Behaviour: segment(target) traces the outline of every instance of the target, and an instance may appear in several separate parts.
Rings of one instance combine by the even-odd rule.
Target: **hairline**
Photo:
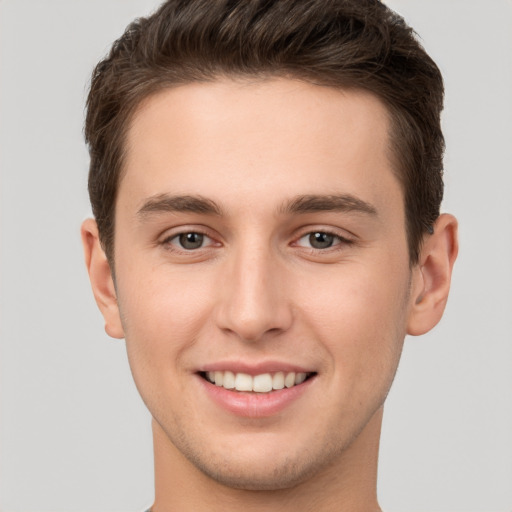
[[[421,248],[421,240],[412,248],[411,243],[412,231],[407,212],[407,192],[405,163],[400,158],[399,144],[397,140],[399,129],[397,116],[401,116],[401,112],[388,101],[369,87],[364,87],[360,84],[352,83],[350,79],[346,79],[346,86],[341,79],[338,83],[330,83],[309,77],[307,73],[294,72],[284,69],[272,71],[250,72],[229,72],[222,70],[205,73],[200,77],[190,77],[174,80],[164,76],[154,82],[130,103],[123,116],[116,120],[121,124],[118,137],[115,138],[120,154],[115,184],[115,192],[112,204],[107,241],[110,245],[109,249],[102,244],[107,255],[112,271],[115,266],[115,231],[117,198],[122,181],[126,173],[126,159],[129,152],[128,143],[128,136],[137,115],[152,98],[159,94],[172,89],[197,83],[214,83],[227,79],[231,81],[243,83],[266,82],[276,79],[284,78],[340,91],[363,91],[374,97],[383,105],[387,119],[387,135],[386,154],[393,174],[398,181],[401,190],[404,213],[404,227],[406,234],[409,256],[409,264],[412,268],[417,262],[419,252]]]

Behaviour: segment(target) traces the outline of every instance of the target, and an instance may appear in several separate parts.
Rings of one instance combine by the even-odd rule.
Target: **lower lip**
[[[246,392],[240,392],[226,389],[211,383],[200,376],[198,376],[202,384],[203,388],[210,398],[218,405],[229,412],[238,416],[250,418],[260,418],[272,416],[278,414],[289,406],[300,397],[310,386],[316,377],[311,377],[302,383],[292,387],[266,393]]]

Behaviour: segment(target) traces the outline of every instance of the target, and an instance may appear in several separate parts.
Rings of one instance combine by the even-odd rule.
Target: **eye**
[[[303,236],[297,241],[297,245],[304,247],[308,247],[319,250],[326,249],[330,248],[334,246],[339,245],[343,242],[350,243],[350,241],[346,240],[339,236],[331,233],[320,231],[317,231],[308,233]]]
[[[166,243],[172,246],[189,251],[199,249],[206,245],[210,245],[213,241],[208,236],[198,232],[185,232],[174,236],[165,241]]]

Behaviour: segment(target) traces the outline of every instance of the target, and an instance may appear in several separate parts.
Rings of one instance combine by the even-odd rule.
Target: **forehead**
[[[243,196],[246,203],[270,203],[288,195],[340,193],[354,195],[374,204],[395,198],[401,206],[401,194],[388,157],[389,149],[389,117],[386,107],[372,94],[358,90],[340,90],[288,79],[248,80],[225,80],[191,84],[164,90],[146,99],[133,116],[127,135],[125,168],[119,189],[119,198],[131,202],[134,209],[149,197],[164,193],[201,195],[228,204]]]

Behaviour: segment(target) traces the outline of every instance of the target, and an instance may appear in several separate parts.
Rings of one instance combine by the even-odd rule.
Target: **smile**
[[[231,371],[209,371],[202,373],[202,376],[211,383],[228,390],[233,390],[241,392],[245,392],[268,393],[273,391],[296,386],[301,384],[313,374],[301,372],[286,372],[280,371],[273,373],[264,373],[252,376],[246,373],[235,373]]]

